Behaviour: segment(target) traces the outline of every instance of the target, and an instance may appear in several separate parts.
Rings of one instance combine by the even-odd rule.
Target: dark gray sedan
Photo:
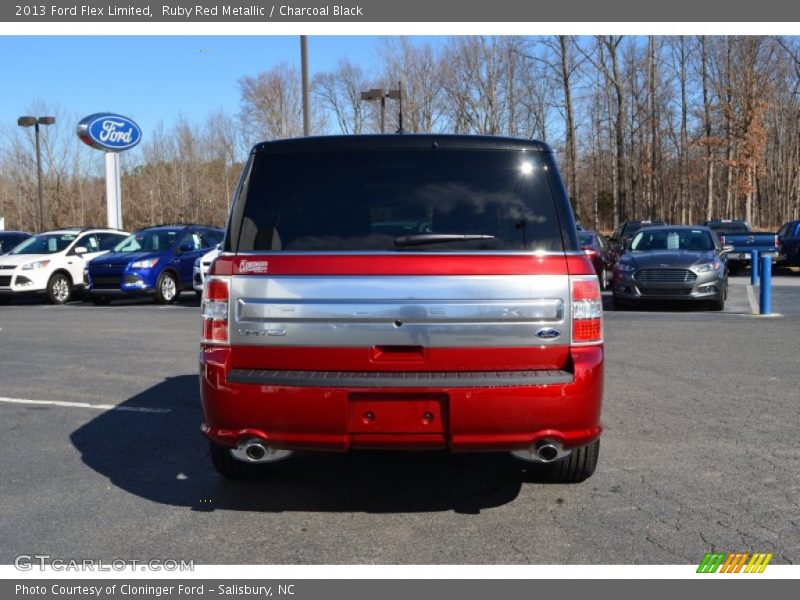
[[[723,310],[727,294],[728,285],[725,255],[729,252],[729,247],[722,247],[710,228],[697,226],[663,226],[644,229],[637,233],[629,243],[625,253],[614,267],[612,288],[615,307],[623,309],[643,300],[674,300],[704,302],[714,310]]]

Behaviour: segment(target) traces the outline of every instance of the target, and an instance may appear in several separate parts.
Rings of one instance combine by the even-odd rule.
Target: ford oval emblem
[[[141,130],[135,122],[126,117],[111,113],[96,113],[86,117],[80,121],[77,127],[78,137],[86,144],[96,149],[113,152],[119,152],[130,149],[139,143],[141,139]]]
[[[538,337],[544,339],[553,339],[557,338],[562,334],[559,330],[552,328],[543,328],[536,331],[535,334]]]

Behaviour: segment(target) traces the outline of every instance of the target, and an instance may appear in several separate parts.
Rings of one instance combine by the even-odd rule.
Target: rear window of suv
[[[664,226],[666,222],[659,220],[653,221],[632,221],[627,223],[622,231],[622,235],[627,237],[631,237],[634,233],[638,231],[644,227],[659,226]]]
[[[510,150],[404,149],[360,150],[256,153],[250,177],[238,247],[239,251],[484,251],[563,250],[560,229],[546,171],[539,153]],[[447,235],[463,235],[465,239],[454,240]]]
[[[719,235],[728,235],[745,234],[750,233],[750,228],[746,223],[740,222],[709,222],[708,227],[715,231]]]

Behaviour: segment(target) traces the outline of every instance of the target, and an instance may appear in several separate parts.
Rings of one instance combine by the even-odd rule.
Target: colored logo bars
[[[763,573],[773,556],[773,553],[756,553],[750,554],[745,552],[743,553],[706,553],[703,559],[697,569],[697,573],[736,573]]]

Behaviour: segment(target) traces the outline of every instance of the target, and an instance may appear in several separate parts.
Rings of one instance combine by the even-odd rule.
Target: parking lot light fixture
[[[37,233],[44,231],[44,210],[42,180],[40,139],[40,125],[51,125],[55,123],[55,117],[49,116],[36,117],[32,116],[23,116],[18,118],[18,125],[22,127],[34,127],[35,135],[36,156],[37,166],[38,202],[38,216]]]
[[[386,99],[400,99],[400,89],[392,90],[386,90],[382,88],[374,88],[360,93],[361,100],[366,101],[380,101],[380,132],[385,134],[385,113]]]
[[[361,93],[361,100],[368,101],[380,100],[380,130],[383,134],[385,130],[385,107],[386,91],[381,88],[375,88]]]

